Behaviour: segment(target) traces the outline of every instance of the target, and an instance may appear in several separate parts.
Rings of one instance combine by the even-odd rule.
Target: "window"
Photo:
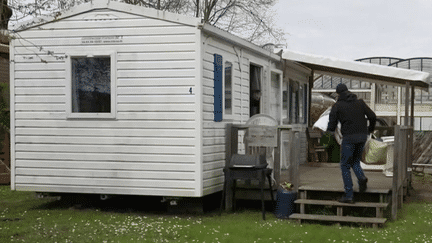
[[[288,97],[288,81],[284,79],[282,91],[282,111],[283,109],[282,116],[283,124],[288,124],[290,123],[289,118],[290,117],[289,114]]]
[[[233,104],[232,95],[233,91],[232,84],[232,70],[233,66],[231,62],[227,61],[225,63],[224,71],[225,69],[224,81],[225,99],[225,114],[230,115],[232,115],[232,102]]]
[[[283,124],[307,124],[307,100],[308,98],[307,93],[308,88],[307,84],[303,84],[297,81],[290,79],[288,81],[284,80],[283,93]]]
[[[290,115],[289,119],[291,124],[295,124],[299,123],[299,83],[295,81],[291,80],[290,79],[289,89],[290,99],[289,103],[290,111]]]
[[[262,67],[254,65],[251,62],[249,72],[250,85],[249,90],[250,96],[250,100],[249,104],[250,108],[250,117],[261,113],[261,102],[262,92],[261,85],[262,71]]]
[[[115,118],[115,87],[114,70],[115,62],[112,55],[102,55],[100,56],[69,56],[67,64],[68,75],[67,104],[68,108],[67,112],[69,118]]]
[[[299,87],[299,123],[306,124],[307,122],[307,113],[308,115],[307,106],[307,98],[308,100],[307,91],[307,84],[300,84]]]
[[[227,115],[230,116],[233,114],[233,66],[232,62],[227,61],[223,62],[222,56],[218,54],[214,54],[214,116],[214,121],[219,122],[223,120],[223,116]]]
[[[281,116],[281,86],[280,86],[282,74],[277,72],[272,71],[271,74],[271,78],[270,99],[270,115],[274,118],[279,122],[280,122]]]

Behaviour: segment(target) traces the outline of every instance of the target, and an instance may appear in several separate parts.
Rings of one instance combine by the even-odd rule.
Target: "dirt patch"
[[[413,202],[425,202],[432,203],[432,181],[429,181],[429,179],[424,180],[423,177],[417,177],[413,179],[412,185],[413,189],[411,189],[409,195],[406,199],[406,203]],[[423,176],[428,176],[427,174]]]

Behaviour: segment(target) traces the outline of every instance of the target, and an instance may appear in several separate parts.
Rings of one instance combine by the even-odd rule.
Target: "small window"
[[[68,66],[69,76],[68,85],[68,118],[114,118],[115,114],[115,88],[113,74],[113,66],[114,64],[112,56],[73,56],[68,59]]]
[[[249,104],[249,113],[250,117],[261,113],[262,95],[261,81],[262,77],[262,67],[260,66],[255,65],[251,63],[250,65],[249,74],[250,83],[249,90],[250,97],[248,98],[250,99]]]
[[[220,122],[227,118],[230,119],[233,113],[233,97],[234,93],[233,82],[233,63],[229,61],[223,61],[223,57],[218,54],[214,54],[214,102],[214,121]]]
[[[110,57],[98,57],[86,58],[80,57],[71,59],[72,65],[72,113],[111,113],[110,101],[111,95],[110,61]]]
[[[283,83],[282,94],[282,116],[283,124],[288,124],[290,123],[289,118],[289,107],[288,96],[289,98],[288,91],[288,81],[286,80],[285,79]]]
[[[274,117],[279,123],[281,119],[281,76],[283,76],[279,73],[271,71],[271,76],[270,97],[270,116]]]
[[[307,123],[307,101],[308,97],[307,95],[308,91],[307,84],[300,84],[299,87],[299,123],[303,123],[303,124]]]
[[[284,81],[283,92],[283,124],[303,124],[307,123],[308,88],[307,84],[302,84],[289,78],[289,81]]]
[[[225,92],[224,90],[225,95],[224,99],[225,103],[225,114],[230,115],[232,115],[232,106],[233,102],[232,95],[233,91],[232,82],[232,70],[233,66],[231,62],[227,61],[226,60],[224,68],[225,72],[224,77],[224,86]]]

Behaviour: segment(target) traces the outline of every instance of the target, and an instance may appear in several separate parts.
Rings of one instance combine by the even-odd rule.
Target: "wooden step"
[[[343,222],[364,223],[369,223],[374,225],[374,226],[382,224],[383,224],[388,220],[385,218],[381,218],[363,217],[341,216],[318,215],[313,214],[293,214],[289,216],[290,219],[307,220],[327,221],[338,222]]]
[[[328,200],[335,200],[335,198],[340,197],[343,193],[343,192],[327,190],[323,191],[317,190],[299,190],[299,198],[302,199],[306,199],[311,198],[318,199],[322,198]],[[390,201],[390,199],[389,199],[391,195],[388,190],[385,193],[383,189],[378,191],[373,191],[375,192],[368,191],[358,196],[355,192],[354,194],[354,198],[359,200],[356,203],[363,201],[376,202],[385,203]],[[364,207],[362,206],[364,205],[360,206],[358,207]]]
[[[366,202],[355,202],[354,204],[342,203],[337,201],[329,200],[321,200],[303,199],[294,200],[296,204],[322,205],[331,206],[339,206],[358,207],[362,207],[381,208],[387,208],[389,204],[390,203],[386,203]]]
[[[334,185],[334,187],[325,186],[325,187],[303,185],[299,187],[299,191],[305,191],[312,192],[316,191],[321,192],[327,192],[325,191],[332,192],[337,192],[344,193],[343,184],[342,186],[338,185]],[[364,193],[384,194],[387,194],[391,192],[391,189],[374,188],[370,188],[368,187],[366,191]],[[356,187],[354,190],[354,193],[359,193]]]

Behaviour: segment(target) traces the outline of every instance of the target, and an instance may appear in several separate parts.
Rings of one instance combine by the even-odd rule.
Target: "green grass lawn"
[[[404,204],[397,221],[386,223],[384,228],[376,229],[365,227],[355,227],[313,224],[306,224],[300,225],[294,222],[275,218],[273,214],[268,213],[266,222],[261,219],[261,213],[259,209],[249,208],[236,213],[224,213],[220,217],[217,211],[203,214],[189,215],[182,214],[176,215],[169,214],[162,210],[148,210],[146,205],[140,203],[133,206],[123,206],[128,201],[116,202],[122,205],[104,205],[99,203],[95,205],[74,206],[54,198],[36,198],[34,193],[11,191],[9,186],[0,186],[0,242],[237,242],[346,242],[432,242],[432,204],[426,203],[416,203]]]

